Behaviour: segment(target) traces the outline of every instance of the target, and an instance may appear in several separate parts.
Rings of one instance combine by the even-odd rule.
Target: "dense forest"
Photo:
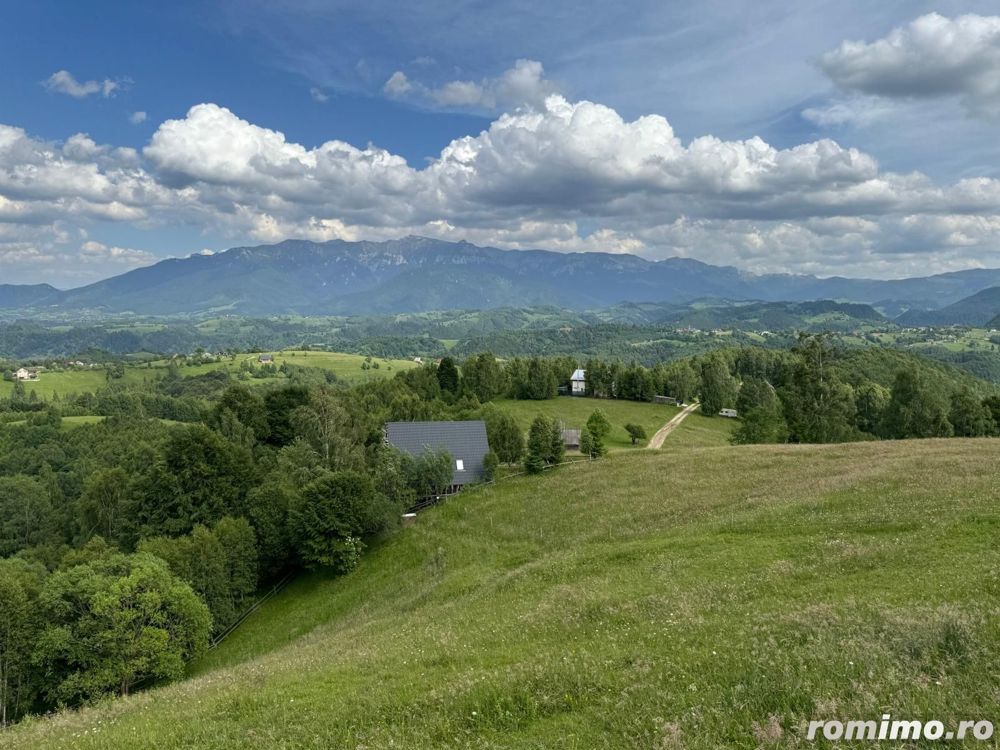
[[[492,402],[502,398],[543,401],[558,396],[576,367],[587,368],[587,392],[596,406],[581,436],[581,453],[599,458],[609,426],[598,399],[648,401],[665,394],[687,403],[698,398],[706,415],[737,407],[742,418],[734,438],[738,442],[828,442],[890,438],[994,435],[1000,423],[1000,399],[991,385],[948,366],[889,349],[839,349],[823,336],[804,337],[790,350],[735,346],[649,367],[610,359],[562,357],[497,359],[491,352],[432,363],[352,387],[317,369],[289,367],[283,380],[250,385],[220,371],[185,377],[176,368],[150,382],[126,384],[111,379],[99,391],[43,401],[28,394],[19,382],[0,408],[0,526],[0,722],[9,723],[28,713],[76,705],[183,675],[184,667],[240,616],[261,588],[305,567],[351,570],[373,538],[393,530],[403,510],[449,484],[451,457],[433,451],[413,458],[386,445],[383,429],[388,420],[484,419],[490,444],[489,472],[506,463],[534,473],[564,460],[559,424],[539,415],[525,436],[510,414]],[[66,430],[64,419],[90,414],[105,419]],[[628,425],[634,443],[646,437],[640,426]]]

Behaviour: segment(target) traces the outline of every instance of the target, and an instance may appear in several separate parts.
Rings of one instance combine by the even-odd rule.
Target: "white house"
[[[571,394],[575,396],[581,396],[585,395],[586,391],[585,370],[581,369],[576,369],[571,376]]]
[[[39,379],[37,372],[21,367],[15,373],[15,378],[20,381],[35,381]]]

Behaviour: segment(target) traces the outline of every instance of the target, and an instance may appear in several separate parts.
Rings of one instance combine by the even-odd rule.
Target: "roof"
[[[418,422],[391,422],[386,425],[386,437],[391,446],[417,457],[429,449],[444,449],[456,460],[462,460],[463,470],[455,470],[452,484],[465,484],[483,479],[484,473],[484,458],[490,449],[487,438],[485,423],[480,420],[464,421]]]
[[[571,377],[571,381],[581,381],[585,380],[585,369],[576,369],[573,373]]]

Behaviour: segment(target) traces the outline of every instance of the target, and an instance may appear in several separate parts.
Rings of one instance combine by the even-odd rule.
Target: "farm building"
[[[581,435],[581,429],[561,429],[561,436],[565,447],[569,449],[578,449],[580,445]]]
[[[585,370],[581,369],[576,369],[573,373],[570,379],[571,383],[571,394],[575,396],[582,396],[586,394],[586,389]]]
[[[428,450],[446,450],[453,459],[453,477],[447,493],[458,491],[463,485],[483,480],[485,475],[484,458],[490,449],[487,438],[485,424],[482,420],[464,421],[418,422],[391,422],[386,425],[386,440],[392,446],[413,456],[418,456]]]
[[[653,399],[653,403],[671,405],[680,405],[677,399],[673,397],[662,395],[654,395]]]
[[[15,373],[16,380],[21,381],[36,381],[40,379],[37,371],[24,368],[19,368]]]
[[[273,356],[268,354],[261,354],[258,358],[258,362],[262,364],[269,364],[273,363]]]

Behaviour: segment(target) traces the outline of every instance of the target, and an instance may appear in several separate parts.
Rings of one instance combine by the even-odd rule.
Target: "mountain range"
[[[892,316],[909,309],[936,310],[1000,283],[1000,269],[976,269],[918,278],[885,280],[782,274],[758,274],[684,258],[650,261],[631,254],[563,253],[540,250],[508,250],[416,237],[380,242],[310,241],[290,240],[272,245],[235,248],[215,254],[169,259],[79,288],[60,291],[48,285],[0,285],[0,310],[69,312],[83,310],[110,314],[169,315],[227,314],[260,316],[290,314],[315,315],[362,315],[443,310],[551,305],[580,310],[631,302],[662,302],[682,304],[701,298],[802,302],[821,299],[869,304]]]

